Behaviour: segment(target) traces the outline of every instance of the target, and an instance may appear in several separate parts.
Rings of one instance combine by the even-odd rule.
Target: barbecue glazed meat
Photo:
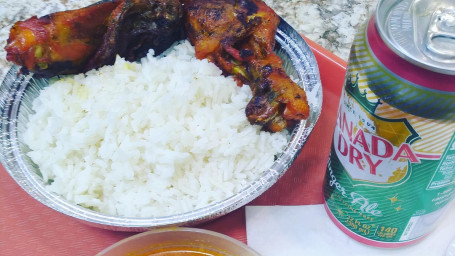
[[[103,40],[102,44],[96,54],[87,65],[86,70],[96,68],[107,64],[112,65],[115,61],[115,57],[117,54],[129,61],[134,61],[143,57],[147,54],[150,49],[154,50],[156,56],[167,49],[175,42],[184,38],[184,31],[182,27],[182,12],[181,5],[179,0],[123,0],[117,8],[113,12],[108,20],[108,28]]]
[[[247,84],[252,88],[253,96],[246,109],[246,114],[250,123],[263,125],[264,130],[276,132],[293,125],[300,120],[306,119],[310,113],[305,91],[289,78],[282,67],[282,60],[273,51],[275,44],[275,36],[279,22],[279,16],[261,0],[183,0],[186,31],[188,38],[195,47],[197,59],[206,58],[221,68],[226,75],[230,74],[235,76],[238,82]]]
[[[36,16],[24,21],[16,22],[10,30],[10,35],[5,48],[7,55],[7,60],[24,67],[24,69],[46,77],[83,72],[106,65],[114,64],[116,54],[129,60],[135,60],[144,56],[150,48],[154,48],[156,55],[168,48],[172,43],[182,38],[181,20],[182,16],[180,1],[176,0],[114,0],[75,10],[54,13],[38,18]]]
[[[119,2],[108,2],[81,9],[55,13],[38,18],[35,16],[27,20],[16,22],[10,30],[10,34],[5,49],[7,53],[6,59],[25,68],[30,71],[39,73],[46,75],[72,73],[82,69],[86,64],[89,58],[94,55],[102,41],[103,35],[107,29],[106,22],[111,12],[118,6]]]

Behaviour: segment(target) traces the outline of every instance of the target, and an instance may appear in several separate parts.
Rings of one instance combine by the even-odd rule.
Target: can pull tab
[[[425,43],[427,50],[441,59],[450,60],[455,60],[455,6],[451,6],[449,7],[442,7],[438,9],[432,14],[426,35],[425,39]]]

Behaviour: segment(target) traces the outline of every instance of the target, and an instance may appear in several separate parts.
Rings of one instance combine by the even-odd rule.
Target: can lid
[[[455,0],[383,0],[378,3],[375,18],[377,28],[381,37],[384,41],[395,53],[416,65],[437,72],[451,75],[455,75]]]

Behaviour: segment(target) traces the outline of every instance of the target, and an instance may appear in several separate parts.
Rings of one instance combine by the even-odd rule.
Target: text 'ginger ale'
[[[346,233],[357,240],[371,245],[383,247],[397,247],[412,243],[429,233],[447,205],[455,195],[455,1],[436,1],[384,0],[379,2],[375,13],[355,39],[352,47],[338,112],[324,186],[326,208],[333,221]]]

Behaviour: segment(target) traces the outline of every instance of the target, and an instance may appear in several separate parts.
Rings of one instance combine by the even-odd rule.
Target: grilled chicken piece
[[[282,64],[282,60],[273,51],[275,44],[275,36],[279,22],[279,16],[261,0],[183,0],[186,33],[191,42],[195,46],[196,57],[200,59],[205,58],[214,63],[222,69],[225,75],[234,75],[239,84],[247,84],[252,88],[253,96],[246,109],[246,114],[250,123],[262,125],[264,130],[276,132],[293,125],[300,120],[307,118],[309,114],[309,108],[304,90],[291,80],[284,70]]]
[[[106,22],[111,12],[117,7],[120,2],[108,2],[81,9],[55,13],[38,18],[35,16],[27,20],[16,22],[10,30],[10,34],[5,49],[7,53],[6,59],[25,68],[30,71],[40,73],[44,75],[61,74],[76,72],[84,67],[90,57],[94,55],[102,41],[103,35],[107,29]]]
[[[38,18],[36,16],[24,21],[16,22],[10,30],[10,35],[5,48],[7,55],[7,60],[24,67],[25,71],[30,71],[42,76],[49,77],[62,74],[69,74],[83,72],[106,65],[113,64],[117,54],[129,60],[134,60],[145,56],[149,49],[153,48],[157,54],[168,48],[172,43],[182,38],[181,20],[182,16],[180,1],[176,0],[114,0],[75,10],[54,13]]]
[[[184,38],[184,31],[182,27],[182,12],[181,5],[179,0],[123,0],[117,8],[112,13],[108,20],[108,28],[101,45],[96,54],[90,61],[85,69],[90,69],[99,67],[108,64],[113,64],[117,54],[129,61],[134,61],[145,56],[151,48],[157,56],[167,49],[175,42]]]

